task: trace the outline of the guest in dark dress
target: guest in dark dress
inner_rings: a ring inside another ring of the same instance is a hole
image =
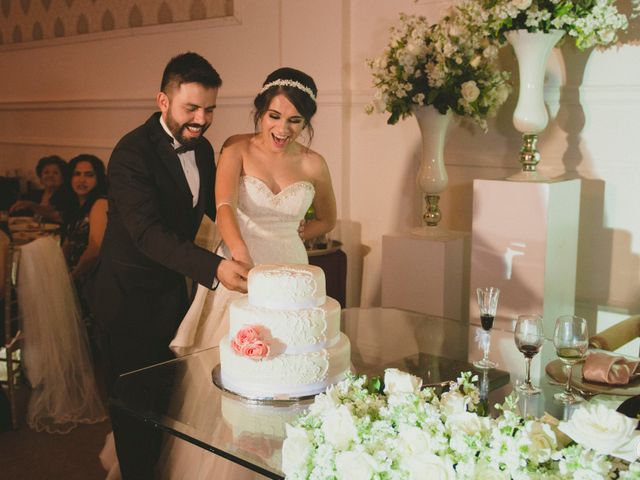
[[[106,197],[107,183],[104,164],[97,156],[86,154],[82,154],[72,159],[69,164],[71,175],[66,188],[73,193],[73,207],[68,211],[65,226],[65,239],[63,243],[63,248],[71,276],[75,282],[85,318],[90,315],[82,292],[86,275],[97,261],[107,222],[107,202]]]
[[[36,173],[43,188],[44,189],[34,192],[26,198],[16,201],[10,208],[9,212],[13,215],[18,215],[23,214],[38,216],[45,220],[62,224],[64,213],[68,210],[71,199],[69,190],[61,187],[66,183],[68,176],[68,168],[67,164],[63,159],[56,155],[41,158],[36,167]]]

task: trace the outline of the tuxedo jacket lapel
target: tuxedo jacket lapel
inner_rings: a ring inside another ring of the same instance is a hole
[[[169,141],[169,137],[165,132],[159,122],[159,115],[150,119],[153,123],[153,132],[152,136],[156,141],[156,147],[158,155],[162,162],[165,166],[174,180],[180,193],[186,196],[191,206],[193,199],[191,192],[179,159],[174,150],[173,146]]]
[[[207,204],[212,201],[213,191],[214,173],[211,167],[213,160],[212,158],[208,158],[209,155],[205,149],[201,148],[196,148],[195,152],[196,162],[199,171],[200,181],[199,196],[197,206],[197,218],[200,218],[205,212]]]

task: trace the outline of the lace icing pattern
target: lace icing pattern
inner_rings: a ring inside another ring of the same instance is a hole
[[[294,310],[279,310],[275,312],[273,309],[248,305],[247,310],[248,315],[256,320],[255,324],[263,325],[270,331],[271,335],[288,345],[313,345],[325,342],[327,339],[327,314],[325,309],[317,307],[308,309]]]

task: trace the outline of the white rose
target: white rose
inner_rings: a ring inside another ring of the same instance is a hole
[[[560,422],[558,429],[576,442],[601,454],[607,454],[632,462],[638,459],[640,448],[640,432],[635,430],[639,420],[634,420],[601,404],[582,406],[576,411],[568,422]]]
[[[514,6],[518,8],[520,10],[524,10],[530,7],[532,2],[532,0],[514,0],[513,2]]]
[[[475,101],[478,98],[480,91],[476,84],[476,82],[472,80],[466,82],[461,85],[461,92],[463,97],[466,101],[471,102]]]
[[[326,441],[332,445],[338,450],[344,450],[348,448],[351,442],[357,438],[357,430],[355,426],[354,420],[346,405],[341,405],[337,408],[329,410],[322,415],[323,424],[322,428]]]
[[[375,471],[375,461],[373,457],[365,452],[349,451],[337,453],[335,461],[338,480],[367,480],[371,479]]]
[[[481,62],[482,58],[480,55],[476,55],[470,62],[470,65],[475,69],[477,69]]]
[[[336,408],[340,403],[338,397],[338,391],[333,387],[335,386],[330,386],[325,393],[320,394],[315,397],[314,402],[309,408],[310,412],[315,415],[321,415],[325,412]]]
[[[467,399],[458,391],[452,391],[450,392],[446,392],[441,395],[440,403],[444,414],[448,416],[457,413],[461,413],[466,411],[467,403]]]
[[[459,412],[448,415],[445,424],[449,431],[460,431],[468,435],[473,435],[487,429],[489,424],[489,418],[480,417],[476,414],[471,412]]]
[[[542,463],[549,460],[552,452],[557,448],[557,441],[556,436],[549,424],[534,421],[527,424],[525,429],[530,443],[529,450],[532,460],[537,463]]]
[[[509,480],[509,475],[505,472],[501,471],[493,466],[485,462],[482,462],[477,464],[477,465],[472,478],[474,480]]]
[[[492,59],[498,56],[498,49],[497,47],[493,45],[488,45],[483,51],[483,55],[485,58]]]
[[[425,431],[417,427],[411,426],[402,427],[398,435],[398,449],[401,455],[401,456],[408,457],[417,454],[431,452],[431,436]]]
[[[600,40],[605,44],[611,43],[615,38],[615,31],[611,30],[607,30],[609,31],[601,32],[600,35]]]
[[[504,84],[498,88],[498,89],[496,93],[496,101],[498,105],[500,105],[505,102],[509,95],[509,88]]]
[[[436,455],[427,453],[423,453],[401,459],[400,465],[402,469],[408,471],[410,480],[454,480],[456,477],[453,467],[449,459],[444,457],[440,457]]]
[[[296,472],[304,468],[311,448],[311,444],[306,430],[286,424],[286,437],[283,443],[282,450],[282,470],[287,476],[292,475]]]
[[[422,380],[418,377],[412,375],[408,373],[393,368],[385,370],[384,381],[385,386],[384,391],[385,394],[390,395],[401,393],[418,393],[422,385]]]

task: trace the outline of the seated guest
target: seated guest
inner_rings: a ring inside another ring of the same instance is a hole
[[[66,215],[64,228],[65,234],[62,246],[70,273],[75,285],[80,304],[81,313],[88,331],[89,338],[93,352],[97,353],[94,336],[92,316],[84,295],[84,287],[88,273],[97,261],[106,227],[107,219],[107,183],[104,163],[96,155],[82,154],[73,158],[69,164],[70,178],[65,188],[72,192],[73,204]]]
[[[15,215],[22,211],[42,217],[44,219],[58,223],[62,223],[64,211],[68,208],[68,193],[65,189],[61,188],[65,182],[67,177],[67,165],[65,161],[58,156],[54,155],[41,158],[36,167],[36,172],[43,189],[38,191],[31,195],[31,198],[27,198],[16,201],[9,210],[11,214]]]
[[[66,237],[63,244],[63,248],[72,278],[80,282],[97,260],[104,235],[107,219],[106,180],[104,163],[98,157],[88,154],[82,154],[73,158],[69,164],[70,176],[69,187],[73,194],[73,205],[69,212],[65,222]]]

